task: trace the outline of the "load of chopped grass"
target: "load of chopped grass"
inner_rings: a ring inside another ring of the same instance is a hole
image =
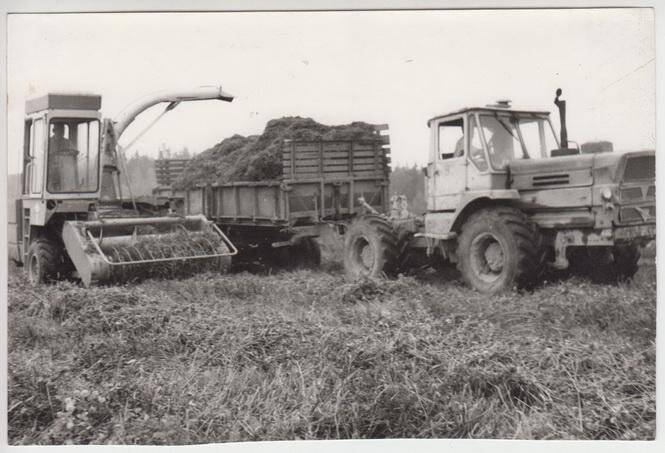
[[[192,187],[198,184],[231,182],[236,181],[255,181],[280,179],[282,175],[282,147],[284,140],[301,140],[306,141],[329,140],[349,140],[362,141],[376,140],[377,132],[374,125],[362,122],[354,122],[344,125],[330,126],[319,123],[310,118],[294,117],[284,117],[269,121],[261,135],[242,136],[237,134],[225,139],[211,148],[199,154],[190,160],[182,174],[173,186],[180,189]]]

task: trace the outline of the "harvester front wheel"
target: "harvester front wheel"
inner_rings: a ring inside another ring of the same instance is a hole
[[[32,242],[29,248],[26,263],[26,269],[29,282],[34,286],[56,280],[60,278],[60,274],[63,268],[64,261],[62,256],[63,252],[62,248],[52,241],[44,238],[40,238]]]
[[[381,216],[375,215],[364,215],[353,221],[345,233],[344,254],[344,267],[347,274],[353,278],[364,277],[381,277],[385,275],[391,276],[397,272],[399,251],[397,236],[391,224]]]
[[[521,211],[510,207],[496,207],[482,210],[470,216],[463,226],[457,248],[458,268],[467,284],[480,292],[492,294],[516,288],[522,288],[533,284],[539,275],[544,263],[544,250],[542,244],[542,238],[537,226]]]

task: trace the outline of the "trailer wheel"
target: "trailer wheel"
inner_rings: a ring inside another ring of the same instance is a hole
[[[480,292],[492,294],[515,288],[522,288],[532,285],[539,277],[544,265],[545,252],[542,243],[542,238],[537,226],[521,211],[508,207],[496,207],[481,210],[469,217],[463,227],[457,244],[458,268],[467,284]]]
[[[385,219],[377,215],[364,215],[353,221],[345,233],[344,254],[344,265],[346,273],[353,278],[365,276],[373,277],[390,276],[396,273],[398,266],[398,257],[399,253],[397,236],[389,222]]]
[[[64,263],[63,256],[63,249],[53,241],[44,238],[40,238],[32,242],[29,248],[26,263],[26,269],[29,282],[34,286],[45,283],[51,282],[62,278],[61,269],[62,271]]]

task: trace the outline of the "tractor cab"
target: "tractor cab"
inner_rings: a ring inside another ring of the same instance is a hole
[[[26,118],[24,127],[23,174],[23,199],[98,199],[100,166],[101,97],[97,95],[73,94],[51,94],[26,101]]]
[[[516,161],[549,159],[561,155],[560,145],[549,117],[549,112],[512,109],[509,101],[499,101],[491,106],[466,108],[430,119],[428,123],[430,130],[430,150],[429,163],[426,171],[428,210],[433,211],[455,210],[463,193],[469,191],[505,188],[509,177],[509,163]]]
[[[431,161],[454,159],[466,156],[480,172],[505,172],[507,164],[513,160],[530,159],[541,159],[560,155],[559,143],[549,118],[549,112],[539,111],[527,111],[511,109],[509,101],[500,101],[495,104],[484,107],[465,108],[451,113],[433,118],[428,122],[432,135]]]

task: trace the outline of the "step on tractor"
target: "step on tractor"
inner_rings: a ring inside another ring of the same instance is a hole
[[[133,197],[124,166],[123,150],[117,141],[140,113],[157,104],[167,103],[161,116],[183,102],[205,100],[219,100],[231,102],[233,98],[219,87],[201,87],[190,90],[161,92],[150,95],[131,105],[114,119],[101,119],[101,97],[97,95],[52,93],[26,101],[26,109],[20,198],[16,200],[14,219],[10,219],[9,243],[11,255],[18,265],[24,265],[29,281],[34,284],[63,279],[78,279],[86,286],[97,283],[122,282],[145,276],[179,275],[212,268],[238,251],[216,225],[201,215],[183,216],[154,209],[154,205]]]
[[[550,121],[549,112],[517,109],[504,100],[484,107],[466,108],[430,119],[427,124],[430,132],[429,163],[425,169],[427,211],[421,216],[390,216],[376,212],[356,217],[345,233],[345,267],[350,276],[396,274],[417,266],[455,263],[467,285],[486,294],[532,286],[547,268],[592,274],[611,280],[630,279],[637,270],[641,247],[655,238],[655,151],[582,153],[567,137],[565,104],[558,89],[555,100],[562,124],[558,138]]]

